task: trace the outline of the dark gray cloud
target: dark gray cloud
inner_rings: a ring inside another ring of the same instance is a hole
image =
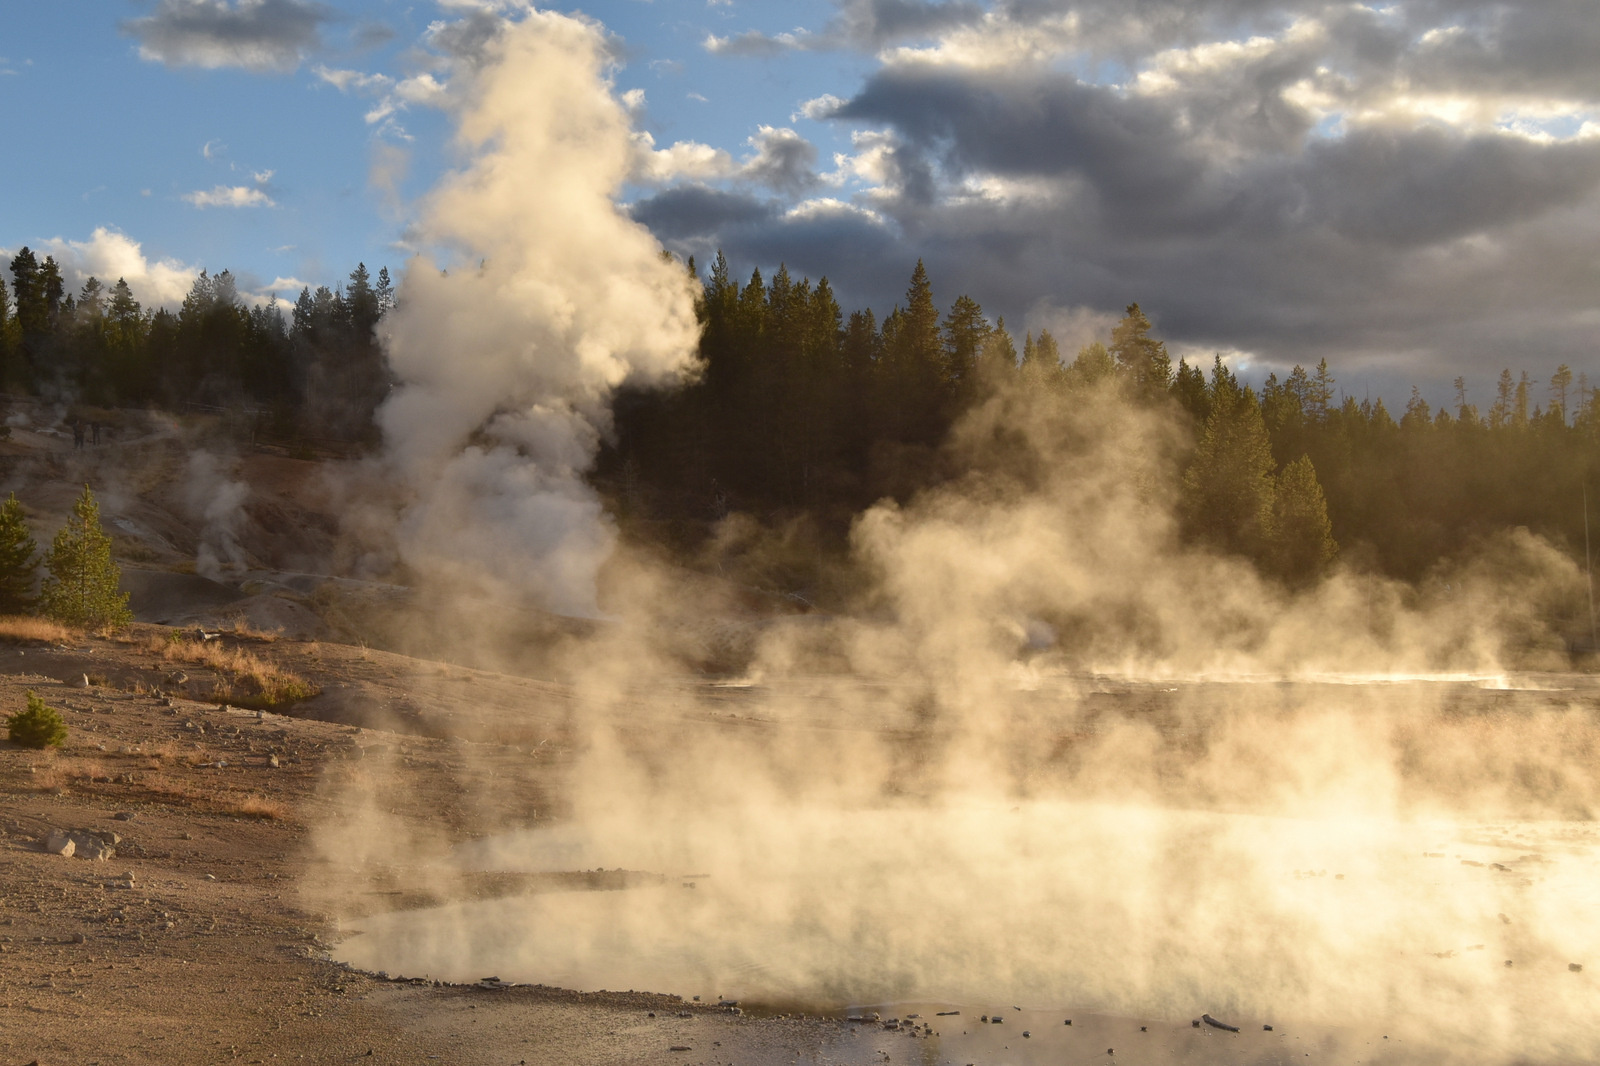
[[[634,219],[646,225],[663,240],[681,245],[701,235],[734,231],[772,222],[781,213],[777,205],[759,200],[748,194],[724,191],[699,184],[688,184],[669,189],[632,205],[630,209]]]
[[[750,139],[756,153],[741,167],[741,177],[781,193],[796,197],[817,186],[819,180],[815,170],[819,152],[815,146],[791,129],[763,127]]]
[[[968,292],[1013,324],[1048,324],[1060,308],[1114,312],[1138,299],[1170,340],[1190,351],[1235,350],[1281,366],[1328,357],[1351,388],[1399,389],[1413,379],[1440,391],[1459,373],[1486,391],[1504,364],[1546,373],[1561,361],[1600,377],[1594,353],[1593,287],[1600,241],[1600,136],[1579,131],[1600,126],[1600,21],[1589,4],[1556,0],[1537,11],[1485,0],[1416,0],[1380,7],[1262,0],[1099,0],[1071,4],[1007,0],[986,7],[842,2],[833,22],[807,40],[875,49],[913,41],[915,51],[891,51],[848,99],[811,115],[856,131],[856,152],[830,181],[862,210],[788,208],[818,187],[769,183],[780,199],[667,189],[635,212],[674,247],[703,257],[722,247],[734,262],[830,276],[846,301],[885,310],[901,299],[912,263],[925,259],[942,304]]]
[[[122,22],[121,30],[138,41],[141,57],[170,66],[237,67],[257,71],[290,71],[322,47],[320,27],[335,16],[325,5],[307,0],[185,0],[160,0],[152,15]]]
[[[797,31],[770,35],[754,30],[720,38],[713,36],[707,38],[706,48],[716,54],[752,57],[771,57],[790,50],[823,51],[846,49],[872,50],[889,44],[926,40],[948,30],[982,21],[985,11],[982,5],[971,0],[947,0],[940,2],[925,0],[841,0],[838,14],[819,32]]]

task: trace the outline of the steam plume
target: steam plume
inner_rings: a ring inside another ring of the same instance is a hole
[[[640,615],[584,647],[574,691],[585,701],[567,822],[458,853],[462,866],[540,870],[609,867],[711,877],[623,893],[561,893],[367,922],[345,956],[374,968],[468,978],[487,972],[574,985],[756,994],[833,1005],[864,998],[931,997],[978,1005],[1022,1000],[1182,1020],[1206,1008],[1332,1024],[1345,1012],[1397,1019],[1397,1031],[1457,1049],[1592,1059],[1600,1050],[1571,961],[1600,951],[1594,904],[1571,887],[1595,871],[1594,834],[1551,822],[1600,810],[1588,694],[1522,695],[1503,705],[1469,686],[1352,686],[1285,682],[1461,672],[1488,684],[1517,632],[1525,663],[1557,647],[1533,622],[1577,586],[1571,562],[1531,537],[1511,537],[1497,567],[1470,567],[1436,600],[1348,573],[1297,596],[1260,581],[1246,565],[1180,547],[1168,504],[1182,431],[1159,413],[1102,397],[1062,405],[1024,389],[1002,390],[963,421],[950,447],[969,476],[904,506],[878,505],[857,521],[853,547],[872,581],[854,615],[765,632],[739,697],[663,685],[636,699],[661,600],[682,600],[671,578],[640,565],[625,598]],[[381,413],[391,460],[411,494],[399,531],[403,559],[422,574],[481,592],[503,578],[561,610],[593,611],[595,574],[614,537],[582,474],[605,424],[608,391],[625,379],[666,380],[688,367],[694,332],[689,283],[610,202],[629,165],[628,121],[606,86],[604,40],[589,23],[538,13],[492,38],[481,65],[461,76],[455,105],[469,162],[429,199],[421,234],[437,253],[412,262],[388,343],[402,385]],[[360,857],[367,826],[352,819],[323,831],[331,853]],[[1517,596],[1502,595],[1506,559],[1516,563]],[[360,796],[381,818],[381,783]],[[1272,684],[1183,684],[1224,677]]]
[[[632,148],[628,119],[606,81],[607,42],[594,23],[535,11],[501,28],[453,83],[452,107],[466,163],[427,197],[416,236],[430,249],[406,266],[402,303],[387,323],[386,347],[400,384],[379,413],[390,459],[411,496],[398,527],[400,557],[420,575],[481,592],[505,586],[561,613],[592,614],[595,572],[612,547],[613,533],[594,494],[581,480],[607,423],[607,394],[624,381],[666,381],[689,366],[697,339],[690,280],[681,268],[663,259],[651,234],[619,213],[612,198],[629,171]]]

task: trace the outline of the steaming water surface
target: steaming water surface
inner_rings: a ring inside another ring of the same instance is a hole
[[[728,762],[698,761],[700,789],[675,786],[590,807],[573,823],[477,842],[457,852],[462,867],[536,872],[604,868],[656,872],[663,881],[619,891],[562,891],[367,918],[351,923],[339,957],[365,969],[459,981],[498,977],[582,989],[642,989],[841,1011],[869,1003],[886,1016],[960,1008],[964,1035],[941,1023],[938,1045],[965,1061],[1059,1061],[1064,1039],[1097,1044],[1055,1015],[1092,1011],[1098,1025],[1147,1039],[1141,1062],[1222,1054],[1230,1061],[1283,1061],[1292,1040],[1347,1052],[1389,1036],[1365,1061],[1544,1061],[1600,1058],[1600,1028],[1592,1022],[1600,955],[1600,837],[1588,818],[1540,811],[1572,769],[1539,745],[1538,716],[1556,714],[1558,742],[1589,719],[1542,696],[1461,696],[1460,686],[1364,687],[1353,715],[1302,721],[1319,686],[1274,687],[1242,718],[1237,688],[1180,691],[1153,707],[1149,689],[1103,693],[1133,703],[1086,717],[1081,691],[1056,725],[1079,744],[1051,778],[1048,759],[1023,760],[1017,780],[960,782],[962,761],[947,762],[940,786],[844,804],[831,791],[709,787]],[[1527,748],[1499,770],[1468,773],[1442,754],[1504,742],[1492,724],[1510,712]],[[1051,745],[1035,693],[1015,744],[1025,751]],[[1429,714],[1419,748],[1396,740],[1395,717],[1420,704]],[[1017,1007],[1036,1012],[1025,1025],[981,1026],[978,1014]],[[1204,1011],[1242,1026],[1239,1036],[1190,1028]],[[1152,777],[1140,769],[1188,759],[1192,767]],[[1520,806],[1520,817],[1466,816]],[[1249,751],[1250,759],[1230,762],[1222,746]],[[1543,771],[1545,792],[1522,780]],[[950,746],[981,743],[962,734]]]

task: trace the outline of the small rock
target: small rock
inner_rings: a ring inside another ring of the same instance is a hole
[[[114,820],[123,821],[130,821],[134,820],[136,816],[133,812],[124,811],[122,812],[118,812],[112,816]]]
[[[66,857],[70,857],[75,853],[76,843],[69,834],[62,830],[53,830],[45,842],[45,847],[49,852]]]
[[[268,756],[267,765],[271,768],[280,768],[280,762],[276,754]]]
[[[76,847],[75,853],[78,857],[103,861],[115,856],[115,847],[98,833],[91,830],[72,830],[70,836]]]
[[[1269,1024],[1263,1026],[1263,1031],[1269,1032],[1273,1031],[1273,1026]]]
[[[214,883],[217,879],[214,874],[206,873],[203,879]]]
[[[87,674],[81,675],[80,680],[74,683],[74,687],[85,689],[92,687]]]
[[[1583,968],[1582,964],[1570,963],[1568,966],[1568,971],[1576,973],[1581,972]]]

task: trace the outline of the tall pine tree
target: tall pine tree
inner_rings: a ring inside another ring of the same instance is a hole
[[[120,571],[111,557],[111,540],[100,525],[98,505],[89,486],[85,486],[66,523],[55,537],[45,559],[45,565],[49,573],[41,591],[41,602],[46,614],[67,625],[103,628],[121,627],[132,621],[127,594],[119,591]]]

